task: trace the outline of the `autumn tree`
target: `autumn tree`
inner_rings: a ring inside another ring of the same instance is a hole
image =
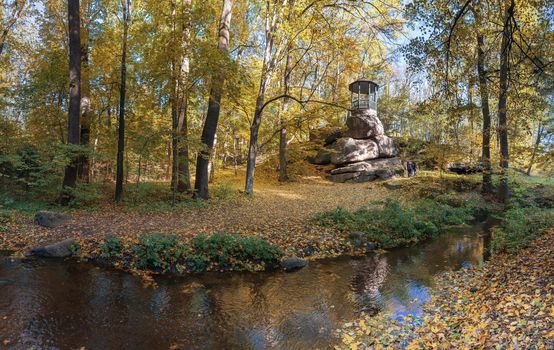
[[[209,175],[208,168],[209,159],[213,148],[220,111],[220,107],[223,84],[225,79],[224,75],[220,73],[212,76],[207,113],[202,132],[201,141],[204,147],[202,151],[198,154],[196,166],[195,191],[196,198],[207,199],[209,195],[208,190]],[[230,39],[230,28],[233,4],[233,0],[224,0],[221,15],[219,27],[218,49],[222,52],[223,57],[227,57],[229,49]]]
[[[81,58],[80,35],[80,13],[79,0],[68,0],[68,22],[69,44],[69,79],[70,83],[69,96],[68,121],[68,145],[79,145],[79,127],[81,96],[80,90],[81,80]],[[77,159],[75,155],[71,153],[70,158],[70,163],[66,166],[65,171],[62,194],[60,198],[61,203],[67,205],[72,197],[70,189],[75,187],[77,176]]]
[[[127,50],[128,31],[131,19],[130,18],[130,0],[121,0],[122,10],[122,17],[123,31],[121,51],[120,82],[119,96],[118,131],[117,162],[116,182],[115,193],[115,201],[117,202],[121,201],[123,193],[123,174],[124,162],[123,162],[125,142],[125,106],[126,90],[127,68],[126,62]]]

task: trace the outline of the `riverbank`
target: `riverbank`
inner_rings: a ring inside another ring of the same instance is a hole
[[[317,255],[326,257],[340,255],[349,249],[348,234],[329,227],[320,226],[313,219],[316,213],[342,208],[353,211],[386,198],[407,201],[424,196],[431,191],[438,193],[467,193],[478,188],[478,181],[455,176],[441,178],[431,175],[408,179],[403,178],[377,183],[347,184],[332,183],[319,177],[306,177],[297,182],[282,184],[274,183],[260,184],[253,198],[238,193],[234,183],[241,183],[236,179],[228,184],[227,197],[204,202],[184,201],[171,208],[166,202],[153,197],[144,199],[148,206],[143,203],[117,205],[105,204],[70,210],[71,220],[55,228],[47,228],[36,225],[33,221],[34,212],[15,209],[3,209],[7,216],[3,225],[3,233],[0,237],[0,249],[23,250],[73,237],[85,246],[109,235],[136,241],[141,234],[155,232],[165,234],[174,234],[187,242],[200,233],[226,232],[259,237],[279,246],[289,254],[305,250]]]
[[[432,348],[451,349],[496,348],[552,349],[554,345],[554,229],[549,229],[546,233],[535,240],[530,247],[511,254],[496,255],[482,266],[444,274],[437,278],[429,301],[424,308],[423,315],[407,315],[394,320],[385,314],[374,316],[362,314],[357,321],[347,324],[338,333],[341,342],[335,349],[363,349],[398,348],[419,349]]]
[[[377,248],[391,248],[413,244],[438,235],[446,226],[470,222],[474,219],[483,219],[491,212],[498,210],[498,205],[479,194],[479,176],[438,175],[432,172],[413,178],[401,178],[383,182],[355,184],[340,184],[328,182],[320,177],[306,177],[297,182],[284,184],[268,183],[258,187],[259,191],[252,197],[243,196],[231,184],[225,191],[226,197],[205,202],[183,201],[169,208],[165,200],[142,193],[143,201],[118,205],[100,203],[94,207],[73,210],[69,221],[53,228],[47,228],[34,224],[32,212],[2,210],[9,216],[2,224],[3,233],[0,237],[0,248],[23,253],[35,247],[72,238],[80,247],[75,253],[84,258],[118,267],[158,271],[250,270],[258,271],[278,264],[281,258],[291,256],[310,259],[363,254]],[[519,199],[535,203],[540,196],[518,195]]]

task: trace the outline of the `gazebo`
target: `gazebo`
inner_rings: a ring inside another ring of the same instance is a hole
[[[377,93],[379,85],[372,81],[368,79],[361,78],[353,82],[349,85],[349,89],[351,92],[351,110],[370,109],[377,111]]]

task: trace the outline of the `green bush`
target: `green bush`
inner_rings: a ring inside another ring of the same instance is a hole
[[[134,264],[138,269],[159,269],[167,271],[176,266],[179,261],[188,249],[188,246],[177,240],[176,235],[163,235],[159,233],[150,233],[148,234],[144,234],[139,237],[139,243],[133,245],[132,249],[136,258]]]
[[[103,185],[99,183],[77,183],[75,188],[69,190],[71,194],[71,200],[69,205],[73,207],[78,207],[87,206],[91,209],[94,204],[98,204],[104,197]]]
[[[260,263],[266,265],[275,264],[283,254],[279,247],[260,238],[247,236],[235,235],[223,232],[219,232],[209,236],[202,234],[195,237],[192,241],[192,251],[191,255],[187,257],[189,264],[193,270],[201,270],[206,268],[209,263],[213,263],[217,264],[222,268],[227,268],[231,267],[240,269],[251,263]]]
[[[554,227],[554,210],[545,210],[537,208],[524,208],[514,207],[503,213],[502,220],[502,224],[492,230],[492,248],[494,252],[508,252],[513,253],[522,248],[527,247],[532,240],[545,229],[549,227]]]
[[[454,225],[464,223],[472,219],[471,214],[464,208],[456,208],[427,199],[421,199],[413,202],[411,206],[404,206],[396,200],[387,200],[380,206],[374,206],[351,212],[341,208],[317,214],[315,218],[320,225],[333,227],[343,231],[360,231],[365,233],[368,241],[374,242],[385,248],[416,242],[435,236],[447,225]]]
[[[109,235],[105,239],[99,246],[102,253],[102,257],[106,258],[110,258],[119,256],[123,249],[122,240],[118,237]]]

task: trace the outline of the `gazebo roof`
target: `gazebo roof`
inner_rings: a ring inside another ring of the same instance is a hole
[[[374,86],[375,89],[378,89],[379,85],[373,81],[365,78],[360,78],[350,84],[349,85],[349,90],[352,92],[358,92],[365,94],[369,94],[370,86]],[[359,89],[358,91],[358,87],[359,85]]]

